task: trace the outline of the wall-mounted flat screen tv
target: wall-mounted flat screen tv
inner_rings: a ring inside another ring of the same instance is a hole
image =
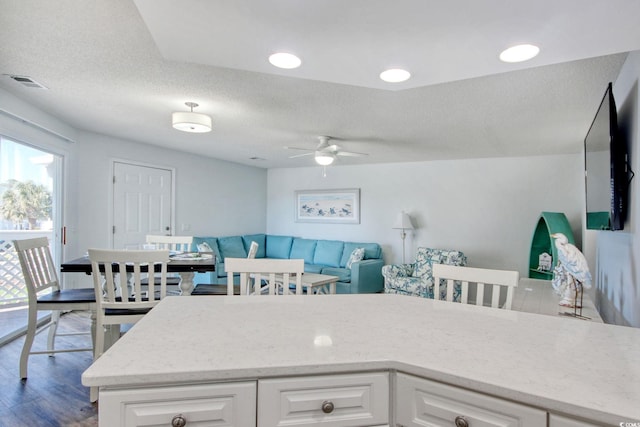
[[[633,175],[628,162],[628,151],[625,136],[619,131],[616,106],[612,90],[612,83],[609,83],[595,117],[584,141],[585,151],[586,207],[586,228],[601,230],[623,230],[628,208],[628,191],[629,183]]]

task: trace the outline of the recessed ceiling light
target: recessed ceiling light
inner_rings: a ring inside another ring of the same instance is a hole
[[[527,61],[538,55],[540,50],[537,46],[529,44],[523,44],[521,45],[513,46],[503,51],[499,56],[501,61],[511,63]]]
[[[269,62],[273,65],[280,68],[287,69],[293,69],[299,67],[301,64],[301,60],[296,56],[292,54],[288,53],[275,53],[269,56]]]
[[[411,75],[408,71],[401,69],[388,69],[380,74],[380,78],[385,82],[396,83],[405,81],[409,79]]]

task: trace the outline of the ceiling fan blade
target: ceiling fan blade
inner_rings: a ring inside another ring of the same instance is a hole
[[[297,147],[284,146],[284,149],[295,150],[300,150],[313,152],[315,150],[313,149]]]
[[[312,155],[315,153],[312,151],[307,153],[292,155],[294,156],[292,156],[287,157],[291,159],[293,158],[297,158]]]
[[[367,153],[363,153],[346,151],[338,151],[335,153],[339,156],[350,156],[355,157],[368,156],[368,154]]]

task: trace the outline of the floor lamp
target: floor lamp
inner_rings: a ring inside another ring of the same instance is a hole
[[[403,211],[398,215],[396,222],[392,228],[401,230],[402,246],[402,263],[405,264],[405,246],[406,230],[413,230],[414,228],[412,224],[410,216]]]

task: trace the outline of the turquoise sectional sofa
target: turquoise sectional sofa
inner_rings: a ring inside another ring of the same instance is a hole
[[[227,276],[224,266],[224,259],[228,257],[235,258],[246,258],[249,247],[252,241],[258,242],[259,247],[255,258],[297,259],[304,259],[306,272],[318,273],[339,276],[336,288],[338,293],[349,294],[383,292],[384,284],[381,271],[384,264],[381,247],[376,243],[363,243],[328,240],[307,239],[290,236],[259,234],[250,235],[219,237],[194,237],[192,250],[196,251],[203,248],[203,243],[207,244],[216,256],[216,271],[209,273],[197,273],[194,279],[194,284],[227,284]],[[347,264],[352,253],[356,248],[364,248],[364,259],[352,263],[351,268],[347,268]]]

